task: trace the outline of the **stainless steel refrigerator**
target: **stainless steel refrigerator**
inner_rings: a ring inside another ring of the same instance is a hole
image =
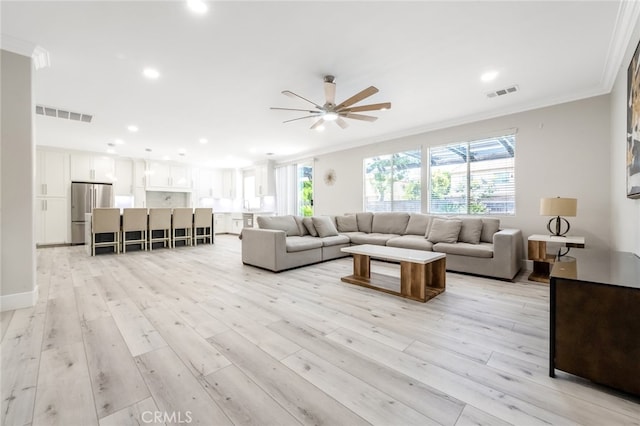
[[[112,184],[108,183],[99,183],[71,182],[71,228],[72,244],[85,244],[85,213],[91,213],[93,208],[104,208],[113,207],[114,199]]]

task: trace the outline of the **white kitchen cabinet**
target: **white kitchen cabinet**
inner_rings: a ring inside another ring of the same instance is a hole
[[[214,232],[217,234],[229,233],[232,227],[231,224],[231,213],[214,213]]]
[[[36,229],[36,244],[40,245],[63,244],[68,243],[68,230],[69,222],[67,213],[69,205],[66,198],[38,198],[35,203]]]
[[[196,191],[198,200],[205,198],[211,198],[216,199],[223,198],[222,179],[222,172],[218,170],[202,168],[198,170],[196,177]]]
[[[256,167],[255,172],[255,196],[269,196],[275,194],[275,174],[272,160],[268,160],[265,164]]]
[[[134,193],[133,176],[133,162],[129,159],[117,159],[115,162],[115,174],[114,191],[115,195],[131,195]]]
[[[147,207],[146,202],[146,192],[145,188],[141,187],[135,187],[134,190],[134,207],[137,208],[143,208]]]
[[[78,154],[71,154],[71,181],[94,182],[102,182],[107,183],[114,182],[116,178],[115,167],[115,162],[114,158],[104,155]]]
[[[185,166],[171,164],[164,162],[148,162],[147,167],[147,174],[146,185],[147,189],[155,188],[168,189],[191,189],[192,183],[190,168]]]
[[[235,199],[237,192],[237,182],[238,182],[236,170],[229,169],[222,172],[222,191],[221,198]]]
[[[146,185],[146,178],[147,174],[146,165],[145,161],[141,160],[134,160],[133,168],[134,174],[134,187],[140,187],[144,188]]]
[[[66,197],[69,186],[69,155],[65,153],[56,151],[51,151],[38,149],[36,152],[36,196],[41,197]]]

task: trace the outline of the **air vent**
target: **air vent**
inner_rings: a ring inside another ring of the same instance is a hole
[[[487,97],[490,98],[507,95],[508,94],[513,93],[519,90],[518,86],[517,85],[513,85],[506,88],[497,90],[496,91],[487,93]]]
[[[76,121],[81,121],[89,124],[92,120],[92,115],[74,112],[38,105],[37,104],[35,110],[36,114],[43,115],[51,117],[55,117],[63,119],[68,119]]]

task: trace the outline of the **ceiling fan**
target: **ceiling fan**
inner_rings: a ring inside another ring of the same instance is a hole
[[[301,99],[315,106],[314,110],[306,109],[271,107],[274,110],[299,111],[308,113],[309,115],[284,121],[284,123],[310,118],[317,118],[317,120],[309,129],[319,129],[323,128],[325,122],[329,122],[333,121],[343,129],[349,126],[344,118],[373,122],[379,117],[360,114],[355,114],[359,112],[385,110],[391,108],[391,103],[389,102],[356,106],[351,106],[371,96],[379,91],[376,87],[371,86],[361,91],[339,104],[335,103],[336,84],[334,83],[335,77],[331,75],[325,75],[324,80],[325,103],[320,105],[306,98],[288,90],[285,90],[281,93],[290,97]]]

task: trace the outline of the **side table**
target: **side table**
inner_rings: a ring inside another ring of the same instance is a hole
[[[550,279],[550,272],[557,255],[556,253],[547,253],[547,243],[560,244],[565,247],[581,248],[585,248],[585,237],[573,236],[564,237],[534,234],[528,237],[528,259],[533,261],[533,272],[529,275],[528,279],[535,282],[549,283]]]

